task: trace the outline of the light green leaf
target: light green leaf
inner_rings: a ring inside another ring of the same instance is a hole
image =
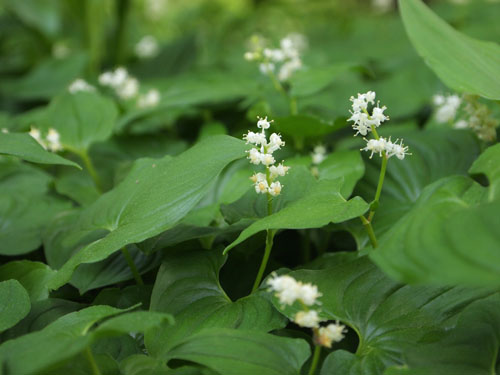
[[[356,197],[348,201],[343,198],[340,192],[343,182],[341,178],[336,180],[322,180],[318,182],[301,198],[289,204],[279,211],[269,216],[259,219],[243,231],[237,239],[224,249],[225,254],[234,247],[248,238],[261,231],[272,229],[298,229],[317,228],[322,227],[332,222],[337,223],[345,221],[359,216],[365,213],[368,208],[368,204],[360,198]]]
[[[252,331],[236,330],[218,328],[203,331],[188,338],[171,350],[169,357],[173,358],[187,360],[207,366],[222,374],[229,375],[298,375],[302,366],[310,354],[309,346],[304,340],[273,336],[269,334]]]
[[[500,100],[500,77],[498,70],[500,63],[500,46],[496,43],[477,40],[469,37],[455,30],[436,15],[420,0],[400,0],[399,2],[402,16],[406,30],[415,48],[429,66],[439,77],[444,83],[455,91],[479,95],[492,100]]]
[[[168,157],[158,160],[145,159],[137,162],[128,176],[114,189],[100,197],[96,202],[83,211],[73,231],[68,231],[71,244],[76,244],[89,234],[94,236],[93,242],[86,244],[71,257],[58,272],[49,284],[51,288],[58,288],[69,280],[75,268],[83,263],[94,263],[105,259],[116,251],[128,244],[137,243],[154,236],[172,227],[192,209],[206,193],[214,179],[226,165],[244,155],[245,146],[244,142],[228,136],[216,136],[201,142],[175,158]]]
[[[112,100],[101,95],[96,92],[78,92],[73,94],[69,93],[65,93],[54,98],[47,109],[46,122],[43,128],[45,131],[49,128],[55,128],[60,134],[60,140],[64,148],[80,154],[86,151],[92,143],[108,139],[112,134],[118,112],[116,106]]]
[[[174,253],[167,256],[158,273],[151,299],[151,310],[166,312],[174,316],[176,324],[146,335],[146,344],[149,352],[158,357],[167,358],[170,349],[186,338],[204,329],[211,328],[235,328],[247,330],[256,330],[264,332],[283,327],[284,321],[282,315],[277,312],[267,298],[263,297],[259,292],[232,302],[219,284],[218,272],[227,258],[217,250],[205,250]]]
[[[0,280],[16,279],[28,292],[32,302],[48,298],[48,292],[47,281],[53,276],[54,272],[50,267],[43,263],[26,260],[20,260],[7,263],[1,266],[0,267]]]
[[[0,282],[0,300],[2,303],[0,306],[0,332],[12,327],[25,317],[29,312],[31,307],[30,302],[29,295],[20,283],[16,280],[8,280]]]
[[[8,134],[0,133],[0,154],[16,156],[24,160],[36,163],[45,164],[71,165],[80,169],[82,168],[77,164],[56,154],[47,151],[40,145],[29,134],[7,133]]]
[[[385,276],[366,256],[348,262],[340,253],[341,258],[338,265],[318,270],[300,270],[289,273],[297,280],[314,283],[322,294],[321,300],[320,313],[325,319],[334,320],[338,319],[356,332],[359,338],[359,345],[355,354],[335,350],[331,355],[335,358],[325,362],[321,375],[339,374],[350,375],[379,375],[389,366],[404,364],[402,354],[404,349],[419,341],[428,333],[453,327],[458,313],[474,300],[491,295],[494,291],[483,289],[414,287],[399,284]],[[294,306],[283,311],[291,319],[300,306]],[[273,297],[276,308],[280,308],[279,300]]]

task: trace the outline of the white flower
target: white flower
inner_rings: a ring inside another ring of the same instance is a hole
[[[268,74],[274,72],[275,68],[275,66],[274,64],[270,62],[265,62],[267,63],[263,63],[259,64],[259,70],[260,70],[262,74]]]
[[[293,319],[295,323],[302,327],[315,328],[316,326],[317,328],[320,321],[317,311],[313,310],[308,310],[310,311],[300,311],[296,313],[294,319]]]
[[[304,304],[308,306],[309,306],[313,305],[317,303],[317,299],[323,295],[318,291],[318,290],[317,286],[310,283],[306,283],[308,284],[300,284],[300,297],[299,297]]]
[[[399,141],[400,140],[397,140],[393,143],[389,141],[386,146],[386,151],[387,157],[395,156],[399,159],[402,160],[404,159],[406,155],[412,155],[406,151],[408,151],[408,146],[404,146],[403,144],[403,140]],[[400,142],[399,144],[396,142]]]
[[[445,97],[443,95],[439,95],[437,94],[433,96],[432,100],[434,105],[436,106],[440,106],[444,104],[445,102]]]
[[[249,52],[245,52],[244,56],[245,60],[249,61],[253,61],[257,59],[259,55],[258,53],[247,51]]]
[[[255,184],[255,191],[258,193],[264,194],[268,192],[269,187],[266,179],[259,181]]]
[[[263,130],[268,129],[273,121],[268,121],[267,116],[264,118],[258,117],[257,127],[263,129]]]
[[[270,175],[270,177],[274,179],[276,177],[281,176],[285,176],[286,174],[290,168],[291,167],[285,166],[281,163],[277,165],[278,166],[273,165],[269,167]]]
[[[267,280],[267,284],[270,286],[270,291],[276,291],[275,295],[279,300],[281,304],[286,305],[291,305],[298,299],[300,291],[300,285],[293,277],[285,275],[283,276],[276,276],[275,276]]]
[[[462,101],[460,97],[456,95],[449,95],[446,97],[442,95],[435,95],[433,98],[433,104],[437,107],[435,115],[436,121],[439,123],[446,123],[454,120],[456,116],[458,110]]]
[[[128,77],[122,86],[119,87],[116,92],[118,96],[125,100],[130,99],[131,99],[137,95],[139,90],[139,84],[138,80],[132,77]]]
[[[464,129],[468,127],[469,125],[467,121],[462,119],[462,120],[457,121],[453,126],[455,129]]]
[[[313,150],[312,154],[311,152],[312,162],[315,165],[321,164],[320,163],[326,159],[326,148],[322,145],[317,145]]]
[[[321,154],[326,154],[327,150],[325,146],[320,144],[321,145],[316,145],[313,150],[314,153]]]
[[[244,141],[245,139],[247,144],[250,143],[257,145],[265,145],[267,142],[265,135],[266,134],[260,133],[255,133],[249,130],[248,134],[244,135],[243,137]]]
[[[150,58],[156,56],[158,52],[159,48],[156,38],[150,35],[146,35],[135,45],[135,51],[136,55],[140,58]]]
[[[250,159],[250,163],[257,165],[258,165],[261,163],[262,159],[262,155],[256,148],[252,148],[252,149],[248,151],[248,158]]]
[[[158,105],[160,101],[160,96],[161,98],[160,92],[156,89],[150,89],[145,95],[141,95],[138,100],[137,104],[139,108],[149,108],[154,107]]]
[[[31,127],[29,134],[32,137],[45,149],[47,149],[47,147],[42,139],[40,130],[34,127]]]
[[[46,137],[47,143],[48,141],[47,148],[50,150],[55,152],[58,151],[62,150],[63,148],[60,142],[60,135],[55,129],[51,128],[50,128]]]
[[[280,194],[282,189],[282,186],[279,181],[275,181],[277,182],[272,182],[268,189],[268,193],[272,196],[276,196]]]
[[[365,147],[360,150],[371,152],[370,158],[372,158],[374,153],[378,153],[380,157],[381,155],[382,157],[382,152],[386,151],[387,141],[383,138],[377,139],[369,139],[371,140],[364,139],[367,143],[366,147]]]
[[[10,131],[6,128],[2,128],[1,131],[3,134],[8,134],[9,132]]]
[[[95,91],[95,89],[92,85],[88,84],[85,80],[81,79],[76,79],[76,80],[72,82],[68,88],[68,91],[73,94],[77,92],[91,92]]]
[[[332,323],[325,327],[319,328],[318,332],[319,334],[317,338],[316,338],[319,344],[328,348],[331,348],[333,342],[340,342],[344,338],[347,331],[344,325],[340,325],[338,321],[336,323]]]
[[[269,166],[275,163],[275,160],[272,154],[266,153],[261,155],[261,163],[266,166]]]
[[[269,143],[267,146],[267,151],[270,153],[272,153],[280,148],[285,145],[285,142],[281,139],[280,135],[276,134],[277,133],[272,133],[269,139]]]
[[[266,181],[266,175],[263,173],[257,173],[250,177],[250,178],[254,183],[263,182],[261,181]]]
[[[281,67],[278,73],[278,79],[281,81],[285,81],[289,79],[293,74],[295,71],[299,70],[302,66],[302,61],[297,57],[294,58],[284,63]]]
[[[382,107],[375,107],[374,106],[373,111],[371,116],[372,124],[375,125],[376,127],[381,126],[379,125],[390,118],[382,113],[388,108],[385,106]]]

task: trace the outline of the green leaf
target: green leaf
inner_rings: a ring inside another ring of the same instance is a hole
[[[342,63],[334,65],[320,68],[316,66],[314,69],[300,70],[293,75],[290,80],[291,87],[291,95],[295,97],[300,97],[312,95],[330,86],[337,76],[347,71],[357,67],[357,66],[351,63]]]
[[[473,175],[478,174],[485,174],[489,181],[488,189],[489,193],[488,197],[489,201],[500,198],[500,143],[490,147],[483,152],[474,162],[468,172]]]
[[[43,263],[26,260],[22,260],[20,261],[13,261],[0,266],[0,280],[16,279],[28,292],[32,302],[48,298],[48,292],[47,281],[53,276],[54,272],[50,267]]]
[[[458,313],[474,300],[491,295],[494,291],[483,289],[417,287],[399,284],[385,276],[366,256],[348,262],[340,253],[341,258],[338,265],[318,270],[300,270],[289,273],[297,280],[314,283],[323,295],[321,299],[320,313],[325,319],[339,320],[355,331],[359,338],[359,345],[355,354],[335,350],[331,355],[336,359],[326,360],[322,375],[338,374],[361,375],[378,375],[388,366],[404,364],[402,354],[404,349],[417,342],[429,333],[453,327]],[[285,308],[284,313],[291,319],[300,306]],[[273,297],[276,308],[280,308],[279,300]]]
[[[269,334],[252,331],[225,329],[218,328],[203,331],[186,339],[173,348],[169,355],[170,358],[183,359],[204,365],[222,374],[233,375],[298,375],[302,366],[310,354],[309,346],[304,340],[273,336]]]
[[[436,15],[420,0],[399,0],[400,8],[405,27],[411,41],[418,52],[430,67],[444,83],[455,91],[479,95],[492,100],[500,100],[500,76],[497,71],[500,61],[500,46],[496,43],[477,40],[469,37],[455,30]]]
[[[67,314],[39,331],[27,334],[12,340],[7,341],[0,345],[0,362],[4,371],[18,375],[39,374],[48,369],[64,362],[77,355],[99,338],[128,333],[148,330],[169,321],[172,318],[165,314],[141,311],[128,313],[114,318],[110,317],[128,311],[105,306],[94,306],[75,312]],[[94,328],[93,327],[106,318],[111,318]],[[30,361],[23,360],[28,354]]]
[[[79,165],[56,154],[47,151],[40,145],[28,134],[6,133],[8,134],[0,133],[0,154],[7,155],[12,155],[31,162],[45,164],[49,164],[70,165],[82,169]]]
[[[176,324],[146,335],[146,344],[149,352],[158,357],[165,358],[169,356],[169,350],[187,337],[208,328],[235,328],[247,330],[256,330],[265,332],[283,327],[283,317],[277,312],[269,301],[258,292],[251,295],[232,302],[219,284],[218,272],[227,258],[215,250],[210,251],[206,250],[174,253],[167,256],[158,272],[151,299],[151,310],[166,312],[174,316]]]
[[[75,226],[76,234],[69,231],[68,235],[76,244],[86,236],[100,232],[102,237],[84,246],[65,263],[48,285],[52,288],[58,288],[69,280],[75,268],[83,263],[94,263],[105,259],[119,249],[129,244],[137,243],[154,236],[172,227],[188,213],[207,192],[213,180],[228,163],[244,156],[245,142],[226,136],[216,136],[201,142],[175,158],[168,157],[155,161],[144,159],[137,162],[127,177],[115,188],[102,196],[93,204],[84,210]]]
[[[365,213],[368,208],[368,204],[360,198],[356,197],[348,201],[343,198],[340,192],[343,182],[341,178],[336,180],[322,180],[318,182],[301,198],[289,204],[279,211],[271,215],[258,220],[245,229],[235,241],[225,248],[224,253],[226,253],[234,247],[248,238],[261,231],[272,229],[298,229],[317,228],[322,227],[332,222],[337,223],[352,219]]]
[[[326,122],[318,118],[304,115],[296,115],[292,116],[276,118],[274,126],[276,131],[288,136],[296,138],[299,137],[320,137],[333,132],[339,129],[335,124]]]
[[[65,59],[48,59],[39,64],[31,71],[26,75],[19,79],[4,80],[0,85],[0,90],[4,95],[22,100],[47,100],[67,89],[71,82],[82,75],[88,58],[83,54],[79,54]]]
[[[500,245],[500,235],[497,229],[500,224],[498,213],[500,201],[485,202],[485,189],[466,178],[457,176],[441,180],[428,187],[421,196],[412,210],[407,214],[380,239],[379,248],[371,254],[372,259],[386,272],[393,277],[407,282],[446,285],[499,286],[500,266],[500,255],[497,250]]]
[[[80,154],[87,151],[92,143],[108,139],[112,134],[118,112],[116,106],[112,100],[101,95],[95,92],[79,92],[72,94],[68,92],[54,98],[49,105],[47,111],[44,129],[53,128],[57,130],[60,134],[60,140],[64,148]]]
[[[16,280],[8,280],[0,282],[0,299],[3,303],[0,307],[0,332],[12,327],[25,317],[29,312],[31,307],[30,302],[29,295],[20,283]]]
[[[460,374],[489,375],[497,373],[498,369],[497,361],[499,348],[498,343],[500,339],[500,318],[498,314],[500,307],[500,298],[497,294],[489,298],[475,302],[469,306],[460,314],[458,323],[453,329],[448,331],[438,340],[428,343],[423,343],[414,346],[405,352],[405,360],[407,364],[404,369],[393,368],[386,371],[384,375],[424,375]]]
[[[51,180],[50,176],[36,168],[20,163],[0,163],[0,174],[3,174],[0,185],[2,192],[0,196],[0,254],[7,255],[17,255],[27,253],[34,250],[40,246],[42,233],[50,220],[61,211],[69,208],[69,202],[63,201],[48,194],[48,185]]]

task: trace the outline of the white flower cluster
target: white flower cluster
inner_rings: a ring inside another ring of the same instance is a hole
[[[140,95],[137,101],[137,106],[140,108],[150,108],[155,107],[159,104],[161,96],[159,91],[156,89],[150,89],[149,91],[142,95]]]
[[[459,129],[470,128],[475,132],[479,139],[486,141],[494,141],[496,138],[496,127],[498,127],[499,122],[491,116],[491,112],[487,106],[479,102],[476,97],[469,95],[464,95],[463,99],[454,93],[453,95],[435,95],[433,98],[433,103],[436,107],[435,118],[438,123],[446,123],[453,124],[454,128]],[[465,101],[464,112],[466,118],[460,118],[455,122],[460,106]]]
[[[125,100],[131,99],[137,96],[139,89],[139,81],[135,78],[129,75],[128,71],[123,67],[119,67],[113,71],[102,73],[99,77],[99,83],[103,86],[107,86],[112,88],[119,97]]]
[[[254,183],[256,193],[268,194],[271,196],[276,196],[280,194],[283,187],[279,181],[275,181],[277,177],[286,175],[290,167],[286,166],[282,163],[275,165],[276,161],[272,154],[286,144],[278,133],[272,133],[268,140],[266,136],[265,130],[268,129],[273,121],[268,121],[267,118],[259,118],[256,126],[262,130],[256,133],[250,131],[242,137],[247,142],[256,146],[248,151],[248,158],[252,164],[258,165],[260,164],[264,165],[266,169],[266,173],[256,173],[250,178]]]
[[[341,325],[337,322],[329,324],[326,326],[320,326],[320,323],[325,320],[321,318],[317,310],[309,308],[311,306],[321,304],[317,299],[323,295],[318,290],[317,286],[310,283],[303,283],[294,279],[293,277],[287,275],[281,276],[274,275],[266,281],[270,291],[275,292],[275,295],[279,300],[283,307],[286,305],[293,305],[297,300],[303,309],[295,314],[293,320],[296,324],[302,327],[312,328],[314,333],[314,339],[317,344],[323,346],[330,348],[333,342],[338,342],[342,340],[346,331],[345,326]]]
[[[393,143],[390,138],[388,139],[381,137],[377,139],[372,139],[368,140],[364,139],[368,142],[367,143],[366,147],[360,150],[371,152],[370,159],[374,153],[379,154],[380,157],[385,152],[386,157],[389,158],[392,156],[396,156],[398,159],[403,160],[406,155],[412,155],[407,152],[409,147],[402,144],[403,140],[398,139]]]
[[[113,71],[102,73],[99,77],[99,83],[103,86],[111,87],[115,92],[117,96],[124,100],[137,99],[136,105],[140,108],[148,108],[155,107],[160,101],[161,96],[159,91],[156,89],[152,89],[144,94],[139,94],[140,83],[135,77],[130,76],[127,70],[123,67],[119,67]]]
[[[277,72],[277,76],[280,81],[286,81],[292,76],[294,72],[302,68],[302,61],[300,57],[300,51],[306,46],[306,40],[304,36],[299,34],[291,34],[280,40],[280,48],[273,49],[269,48],[263,48],[261,40],[257,38],[253,38],[253,50],[244,53],[245,60],[258,62],[261,73],[268,75]]]
[[[325,146],[321,145],[316,145],[311,154],[312,160],[313,165],[318,165],[323,162],[326,158],[326,153],[327,151]]]
[[[60,135],[55,129],[51,128],[48,131],[47,135],[43,138],[40,130],[32,126],[29,133],[31,137],[32,137],[45,149],[47,149],[53,152],[62,151],[63,147],[60,141]]]
[[[402,161],[408,153],[408,147],[403,145],[403,141],[398,139],[393,143],[390,138],[388,139],[378,136],[376,130],[381,124],[390,118],[383,113],[387,108],[386,106],[380,107],[379,101],[375,106],[376,93],[372,91],[368,91],[367,93],[361,94],[358,93],[357,97],[350,97],[352,104],[351,117],[347,120],[355,122],[352,127],[356,132],[355,136],[359,134],[365,136],[370,132],[374,134],[375,139],[368,139],[364,138],[367,144],[360,150],[371,152],[370,158],[375,154],[389,158],[395,156]],[[373,106],[371,114],[368,112],[369,105]]]
[[[470,96],[465,96],[466,105],[464,109],[468,117],[467,120],[462,120],[455,123],[455,128],[464,127],[469,127],[476,133],[479,139],[489,142],[496,140],[496,129],[499,125],[499,121],[492,117],[489,109],[486,105],[479,102],[476,97]]]
[[[140,41],[135,45],[134,50],[136,55],[141,59],[145,59],[155,57],[158,53],[159,49],[159,45],[155,37],[151,35],[147,35],[140,39]]]
[[[78,78],[69,85],[68,90],[70,93],[74,94],[78,92],[93,92],[95,91],[95,87],[86,82],[84,79]]]
[[[376,93],[372,91],[368,91],[367,93],[361,94],[358,93],[357,97],[351,97],[352,105],[351,117],[347,121],[354,121],[353,128],[356,132],[356,135],[360,134],[364,136],[374,128],[379,127],[384,121],[389,120],[389,117],[383,113],[387,108],[386,106],[380,107],[378,103],[372,110],[371,116],[368,111],[368,105],[370,104],[374,105],[375,101]]]
[[[459,108],[462,101],[458,95],[446,95],[448,96],[440,95],[433,95],[433,103],[436,107],[435,118],[438,123],[444,123],[453,122],[455,119]]]

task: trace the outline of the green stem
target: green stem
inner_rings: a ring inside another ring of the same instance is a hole
[[[92,374],[95,375],[101,375],[101,373],[98,367],[94,357],[92,353],[91,348],[88,346],[87,346],[84,352],[86,356],[92,370]]]
[[[130,254],[126,248],[125,246],[121,248],[121,250],[123,255],[126,260],[128,265],[132,272],[135,280],[136,280],[137,285],[141,286],[145,285],[140,274]]]
[[[310,369],[308,373],[308,375],[314,375],[319,362],[321,352],[321,348],[323,348],[319,345],[315,345],[312,361]]]
[[[280,93],[286,98],[289,103],[290,109],[290,114],[293,115],[297,115],[298,113],[297,101],[296,98],[290,96],[288,93],[281,84],[274,73],[275,72],[269,71],[268,75],[270,78],[276,90]]]
[[[87,169],[92,178],[97,189],[100,193],[102,193],[102,189],[101,182],[100,178],[88,154],[87,150],[83,150],[85,151],[79,153],[79,155],[83,161],[85,166]]]
[[[275,236],[275,231],[269,228],[267,231],[265,249],[263,257],[255,280],[252,289],[252,293],[256,291],[260,285],[269,259],[273,244],[274,234]],[[267,213],[269,217],[272,213],[272,196],[269,194],[267,194],[268,199],[267,206]],[[269,169],[265,169],[268,182],[270,179],[270,174]]]
[[[290,109],[291,115],[297,115],[298,113],[297,99],[294,97],[289,97],[290,103]]]
[[[362,215],[360,218],[369,237],[371,244],[374,249],[377,248],[378,244],[377,241],[371,222]]]
[[[371,222],[375,213],[375,212],[378,207],[381,193],[385,177],[388,160],[387,156],[384,151],[384,153],[382,159],[381,169],[380,171],[378,183],[375,196],[374,201],[371,206],[369,215],[368,220]]]

